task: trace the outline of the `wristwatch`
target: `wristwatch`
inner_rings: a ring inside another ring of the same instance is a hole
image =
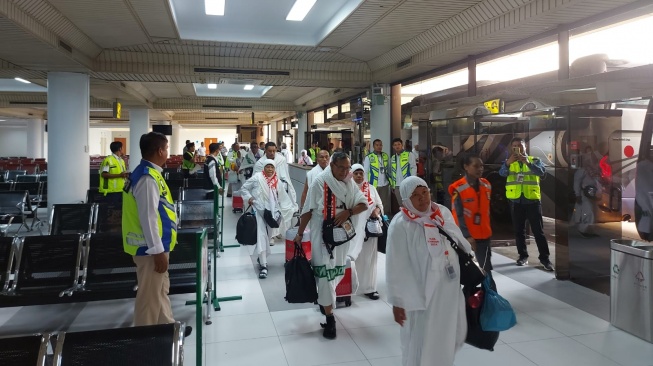
[[[349,215],[349,217],[352,217],[353,215],[354,214],[352,209],[348,209]]]

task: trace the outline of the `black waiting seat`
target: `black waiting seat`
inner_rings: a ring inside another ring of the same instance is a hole
[[[184,178],[183,174],[181,171],[175,170],[177,171],[173,171],[165,172],[167,181],[168,180],[183,180]]]
[[[202,188],[186,188],[181,191],[180,195],[179,200],[184,201],[194,201],[209,200],[209,193],[212,192]]]
[[[95,224],[95,233],[121,233],[122,229],[122,202],[103,202],[97,204]]]
[[[9,181],[16,181],[17,177],[18,176],[27,174],[27,171],[25,170],[10,170],[5,173],[6,175],[6,180]]]
[[[11,226],[12,222],[13,222],[14,216],[6,214],[0,214],[0,237],[2,237],[6,236],[7,232]]]
[[[184,323],[177,322],[169,324],[137,327],[66,333],[58,333],[54,356],[55,366],[104,366],[127,365],[150,366],[171,366],[182,365],[183,359]]]
[[[63,296],[64,292],[77,288],[81,271],[82,248],[82,235],[50,235],[48,236],[29,236],[22,238],[22,242],[18,257],[17,276],[11,284],[10,294],[25,295],[46,296],[56,294]]]
[[[16,239],[12,237],[0,237],[0,286],[2,286],[1,292],[5,292],[8,290],[9,280],[9,276],[13,273],[14,265],[14,255],[15,247],[14,242]]]
[[[181,188],[185,188],[186,186],[186,180],[184,179],[169,179],[171,180],[166,180],[166,182],[170,190],[170,192],[172,196],[173,201],[175,201],[179,200],[180,187]]]
[[[44,365],[47,352],[47,348],[50,338],[49,334],[43,335],[39,334],[27,336],[6,338],[0,338],[0,366],[9,366]]]
[[[49,235],[80,234],[91,233],[94,227],[95,211],[95,204],[90,204],[55,204],[52,207],[49,223],[50,227]]]
[[[98,188],[99,186],[99,178],[100,174],[96,171],[97,172],[91,172],[89,176],[89,187],[94,188]]]
[[[134,294],[133,290],[137,282],[135,265],[131,256],[125,253],[123,249],[122,234],[119,232],[115,233],[97,233],[92,235],[88,249],[87,273],[85,281],[83,285],[84,289],[92,292],[109,291],[123,291],[128,296]]]
[[[28,183],[38,182],[39,180],[39,176],[37,175],[17,175],[15,181],[18,182],[30,182]]]
[[[212,229],[214,224],[214,204],[213,200],[187,201],[178,201],[179,211],[179,229],[185,229],[194,228],[192,229],[207,228]]]
[[[186,187],[189,188],[203,188],[205,187],[207,182],[205,178],[201,177],[196,177],[198,178],[188,178],[187,181]]]
[[[26,223],[26,204],[29,200],[28,193],[27,191],[2,191],[0,194],[0,215],[7,215],[13,217],[14,223],[21,223],[21,227],[19,229]]]
[[[25,182],[17,181],[14,185],[14,191],[28,191],[32,206],[33,205],[40,205],[42,199],[43,187],[43,183],[35,181],[36,182]]]
[[[183,293],[192,293],[196,291],[196,284],[197,250],[197,229],[183,229],[178,231],[177,243],[174,249],[169,256],[169,267],[170,293],[174,294]]]
[[[12,191],[14,186],[14,182],[0,182],[0,191]]]

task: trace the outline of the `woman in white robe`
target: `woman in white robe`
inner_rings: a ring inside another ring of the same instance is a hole
[[[266,209],[271,211],[274,218],[281,214],[282,220],[280,227],[282,228],[290,226],[290,222],[293,214],[297,209],[296,199],[294,196],[294,190],[291,185],[289,190],[292,194],[286,191],[287,185],[278,178],[275,169],[275,164],[273,160],[267,159],[264,163],[264,168],[263,172],[255,174],[248,180],[245,183],[241,189],[243,200],[254,206],[256,212],[257,228],[257,242],[254,248],[254,253],[258,255],[259,269],[259,278],[267,278],[268,271],[267,266],[267,256],[271,254],[270,245],[271,239],[273,232],[264,219],[264,213]]]
[[[472,253],[471,247],[457,226],[449,209],[430,200],[430,192],[425,181],[412,175],[401,183],[400,193],[403,203],[401,210],[393,219],[388,232],[386,263],[386,279],[388,287],[388,301],[393,307],[393,314],[396,322],[402,326],[400,333],[403,366],[453,366],[456,351],[464,344],[467,328],[464,299],[460,285],[460,269],[457,255],[448,242],[447,238],[439,233],[438,227],[441,227],[452,236],[466,252]],[[455,275],[452,279],[446,270],[452,265]]]
[[[380,197],[375,187],[365,180],[365,173],[363,165],[359,164],[353,164],[352,169],[353,179],[366,198],[368,206],[367,210],[360,215],[356,228],[357,235],[352,239],[348,255],[355,263],[355,265],[358,281],[358,293],[361,293],[373,300],[378,300],[379,296],[377,290],[377,270],[378,248],[378,237],[371,237],[366,239],[365,230],[368,218],[375,218],[379,219],[383,210],[383,205]]]
[[[367,209],[367,200],[351,178],[350,174],[351,164],[348,156],[343,153],[336,153],[328,167],[314,179],[309,189],[303,208],[297,235],[293,241],[300,244],[305,228],[309,227],[311,235],[312,264],[317,281],[318,291],[318,304],[323,308],[326,318],[326,323],[321,324],[324,328],[323,336],[328,339],[334,339],[336,335],[335,319],[332,312],[333,306],[336,302],[336,287],[344,275],[348,251],[350,242],[334,247],[331,254],[324,243],[322,235],[322,224],[324,220],[325,192],[327,187],[331,190],[334,203],[326,205],[335,208],[334,225],[339,226],[348,219],[352,220],[353,227],[355,227],[358,216]]]
[[[313,162],[311,158],[307,155],[307,151],[302,149],[301,154],[298,160],[298,164],[308,166],[312,166],[313,164]]]

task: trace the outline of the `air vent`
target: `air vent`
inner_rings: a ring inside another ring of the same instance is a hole
[[[397,63],[397,69],[405,67],[411,64],[412,62],[412,57],[407,59],[406,59]]]
[[[47,105],[47,102],[36,102],[18,101],[10,101],[9,104],[12,105]]]
[[[219,80],[219,84],[240,85],[260,85],[262,81],[263,80],[247,79],[238,79],[222,78]]]
[[[235,117],[223,117],[225,118],[217,117],[206,117],[203,119],[208,120],[239,120],[239,118]]]
[[[194,72],[199,73],[206,73],[229,74],[257,75],[285,76],[290,76],[290,72],[286,71],[260,70],[236,69],[228,69],[206,68],[194,68]]]
[[[73,52],[73,48],[71,46],[64,42],[60,40],[59,41],[59,47],[60,47],[70,53],[72,53]]]
[[[253,107],[251,106],[239,106],[221,105],[202,105],[202,108],[206,108],[225,109],[233,110],[244,109],[250,109]]]

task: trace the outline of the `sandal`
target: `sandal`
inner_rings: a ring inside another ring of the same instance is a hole
[[[259,278],[262,279],[263,279],[267,278],[268,272],[267,267],[262,267],[259,274]]]
[[[378,292],[374,291],[376,292],[368,293],[364,294],[364,295],[373,300],[378,300],[380,297],[378,293]]]

